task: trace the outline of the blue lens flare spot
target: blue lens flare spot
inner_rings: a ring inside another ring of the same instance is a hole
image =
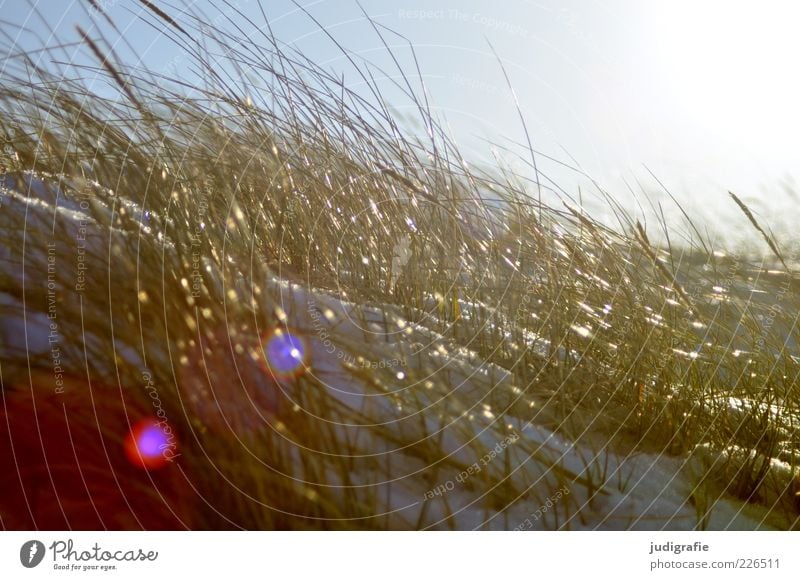
[[[265,359],[269,371],[277,378],[288,378],[295,377],[303,373],[307,367],[308,348],[304,339],[298,334],[285,329],[274,329],[265,335],[264,346]]]
[[[177,444],[175,436],[170,426],[164,421],[159,422],[154,419],[144,419],[135,424],[131,430],[125,442],[125,452],[128,459],[132,464],[143,469],[152,470],[161,468],[177,456]]]

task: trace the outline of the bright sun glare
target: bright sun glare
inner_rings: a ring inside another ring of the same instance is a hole
[[[800,36],[797,32],[800,25],[800,3],[789,0],[746,1],[738,0],[679,0],[657,4],[658,48],[668,79],[675,96],[691,119],[706,130],[752,150],[764,152],[766,146],[772,154],[795,152],[797,140],[800,135]]]

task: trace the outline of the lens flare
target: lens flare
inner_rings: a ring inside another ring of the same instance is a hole
[[[296,377],[303,373],[307,367],[308,349],[305,339],[298,334],[285,329],[273,329],[266,334],[263,345],[267,370],[277,378],[291,378]]]
[[[177,455],[177,444],[175,436],[168,424],[151,419],[144,419],[134,425],[125,441],[124,447],[127,458],[133,465],[149,470],[161,469]]]

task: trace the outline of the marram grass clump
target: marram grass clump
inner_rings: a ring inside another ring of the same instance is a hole
[[[205,81],[193,83],[126,66],[102,37],[79,30],[83,54],[96,60],[95,69],[51,64],[60,46],[11,56],[0,74],[2,297],[5,342],[1,345],[4,414],[10,425],[23,407],[44,437],[33,444],[39,459],[22,458],[27,435],[12,425],[2,442],[10,492],[0,504],[5,527],[253,529],[537,529],[794,527],[798,516],[796,278],[779,245],[738,197],[732,199],[767,243],[761,260],[712,245],[691,227],[679,246],[652,241],[677,237],[677,227],[663,221],[651,232],[607,195],[619,221],[614,229],[568,203],[549,206],[512,171],[476,169],[464,159],[405,74],[395,88],[415,105],[421,133],[405,130],[384,102],[370,66],[352,62],[363,86],[357,91],[301,54],[285,51],[271,34],[242,40],[189,13],[169,16],[147,3],[149,18],[182,48]],[[136,415],[157,416],[181,445],[166,466],[150,472],[117,462],[115,453]],[[59,513],[43,516],[25,486],[35,480],[59,502]],[[63,422],[74,444],[57,453],[46,452]],[[90,90],[80,71],[102,76],[115,92]],[[81,467],[84,487],[61,484],[57,474]],[[288,369],[276,364],[265,344],[288,347]],[[39,323],[48,336],[37,348]]]

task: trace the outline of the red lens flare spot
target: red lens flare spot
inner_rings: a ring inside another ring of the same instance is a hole
[[[143,419],[135,424],[126,438],[124,445],[124,450],[128,459],[134,466],[149,470],[153,470],[161,468],[178,456],[176,438],[170,426],[164,421],[157,421],[153,419]]]

